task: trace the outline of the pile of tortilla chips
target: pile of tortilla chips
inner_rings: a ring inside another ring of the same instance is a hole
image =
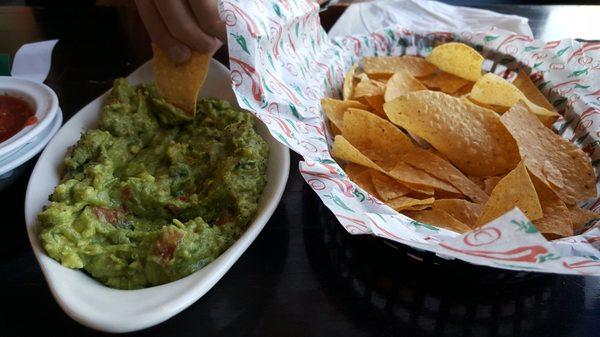
[[[392,208],[418,221],[462,233],[482,226],[515,207],[519,208],[548,239],[571,236],[599,214],[579,208],[577,202],[596,197],[595,175],[589,158],[582,150],[553,132],[550,127],[559,115],[522,69],[513,83],[492,73],[482,73],[483,57],[471,47],[460,43],[447,43],[434,48],[427,59],[414,56],[368,57],[348,71],[344,80],[343,100],[324,98],[321,103],[335,137],[332,152],[334,157],[348,164],[343,167],[349,178],[369,193]]]

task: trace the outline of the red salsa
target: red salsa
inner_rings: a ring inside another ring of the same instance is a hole
[[[33,124],[37,121],[32,108],[23,100],[10,96],[0,95],[0,142],[3,142],[17,133],[26,126]]]

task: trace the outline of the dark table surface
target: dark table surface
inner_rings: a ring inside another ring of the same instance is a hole
[[[590,277],[503,273],[459,263],[438,263],[428,255],[422,262],[410,257],[416,252],[392,246],[372,237],[348,235],[304,182],[297,170],[298,155],[292,155],[290,176],[283,199],[269,222],[253,244],[224,277],[201,299],[181,313],[162,324],[133,334],[139,336],[383,336],[400,335],[529,336],[598,336],[600,332],[600,278]],[[72,6],[65,7],[0,7],[0,52],[13,54],[22,43],[53,38],[61,39],[54,52],[51,72],[47,82],[57,93],[66,119],[110,87],[114,78],[127,75],[150,57],[147,37],[134,10],[128,7]],[[0,193],[3,234],[0,250],[0,336],[65,336],[104,335],[80,325],[68,317],[54,301],[31,251],[24,226],[23,207],[26,186],[35,157],[13,185]],[[527,16],[535,34],[551,39],[567,32],[586,38],[600,37],[600,25],[568,24],[578,17],[600,17],[600,7],[487,5],[483,7],[502,12]],[[339,6],[322,14],[323,24],[328,28],[343,11]],[[224,62],[227,56],[221,50],[216,57]],[[563,23],[570,27],[557,30]]]

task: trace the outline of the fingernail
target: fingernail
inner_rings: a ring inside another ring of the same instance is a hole
[[[190,58],[191,54],[191,53],[190,49],[184,46],[179,45],[175,45],[170,48],[168,52],[171,59],[173,61],[177,63],[181,63],[186,61]]]

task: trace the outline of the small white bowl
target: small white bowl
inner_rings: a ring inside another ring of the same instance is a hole
[[[0,191],[9,185],[16,178],[21,174],[20,166],[40,152],[47,144],[56,133],[60,127],[63,119],[62,112],[59,107],[58,111],[51,124],[37,136],[33,138],[30,142],[18,149],[9,153],[0,159]]]
[[[0,76],[0,95],[5,95],[15,97],[24,100],[35,112],[36,122],[31,125],[26,126],[13,136],[0,143],[0,159],[14,152],[31,141],[49,126],[54,119],[59,108],[58,99],[54,91],[44,84],[22,79],[6,76]]]
[[[84,130],[94,127],[99,116],[106,94],[104,94],[86,106],[66,123],[48,145],[35,166],[28,185],[25,203],[25,216],[28,235],[35,255],[54,297],[63,310],[74,319],[82,324],[92,328],[108,332],[127,332],[146,328],[162,322],[183,310],[204,295],[228,270],[255,239],[275,210],[283,193],[287,181],[289,168],[289,150],[271,136],[267,127],[262,123],[257,123],[257,131],[267,142],[270,149],[270,155],[267,171],[268,182],[262,194],[257,213],[245,232],[235,243],[214,261],[202,269],[182,279],[162,285],[138,290],[118,290],[104,286],[83,272],[64,267],[47,255],[40,244],[38,233],[37,215],[48,202],[48,195],[52,193],[60,178],[59,169],[69,146],[75,144]],[[235,97],[232,91],[228,69],[212,59],[205,84],[199,96],[221,98],[235,103]],[[153,80],[152,66],[149,61],[128,77],[129,83],[136,84]]]

